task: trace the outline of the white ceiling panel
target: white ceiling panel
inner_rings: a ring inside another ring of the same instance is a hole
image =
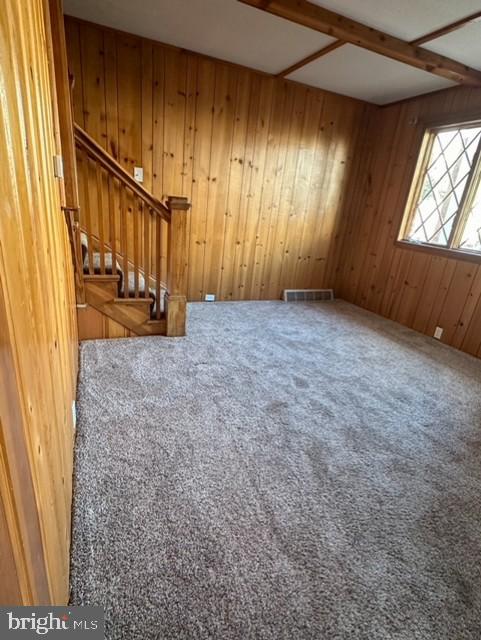
[[[347,44],[292,73],[288,78],[338,93],[361,99],[378,104],[383,104],[455,85],[450,81],[358,47]]]
[[[313,3],[400,38],[407,40],[412,40],[478,11],[481,7],[480,0],[309,0]]]
[[[271,73],[278,73],[304,57],[334,41],[330,37],[268,14],[233,0],[123,0],[64,0],[64,10],[66,14],[138,35]]]
[[[476,68],[481,70],[481,21],[468,24],[453,32],[423,45],[425,47],[437,53],[457,60],[471,67]]]

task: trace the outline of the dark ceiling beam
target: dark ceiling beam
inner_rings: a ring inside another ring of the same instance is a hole
[[[277,74],[278,77],[285,77],[289,75],[298,69],[308,64],[313,61],[318,59],[345,44],[342,40],[337,40],[324,47],[318,51],[306,57]]]
[[[266,0],[238,0],[243,3],[262,10],[343,41],[372,51],[390,58],[461,84],[472,86],[481,86],[481,72],[449,58],[440,55],[390,35],[367,26],[304,0],[270,0],[266,6]]]
[[[418,46],[436,39],[461,28],[471,23],[481,20],[481,11],[478,12],[449,24],[416,39],[410,42],[411,45]]]

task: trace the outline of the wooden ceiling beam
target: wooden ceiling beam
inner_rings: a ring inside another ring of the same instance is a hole
[[[411,45],[418,46],[436,39],[461,28],[471,23],[481,20],[481,11],[478,12],[449,24],[445,26],[433,31],[410,42]]]
[[[285,77],[289,75],[298,69],[308,64],[313,61],[318,59],[345,44],[345,41],[337,40],[333,42],[314,53],[306,57],[277,74],[277,77]]]
[[[469,24],[476,22],[481,21],[481,10],[475,13],[458,20],[426,34],[414,40],[409,42],[410,45],[419,46],[457,30]],[[320,58],[347,43],[343,40],[336,40],[336,41],[324,47],[318,51],[306,57],[277,74],[277,77],[285,77],[302,67]],[[264,4],[259,7],[265,10],[272,0],[264,0]]]
[[[397,38],[309,2],[305,0],[270,0],[266,6],[265,0],[237,0],[243,3],[262,10],[338,39],[372,51],[385,56],[458,83],[473,86],[481,86],[481,72],[463,64]]]

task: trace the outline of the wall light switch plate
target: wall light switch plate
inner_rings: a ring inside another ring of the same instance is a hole
[[[143,183],[144,179],[144,172],[143,167],[134,167],[134,178],[137,182],[142,183]]]
[[[56,178],[63,179],[64,177],[63,157],[60,155],[55,155],[53,156],[54,166],[54,175]]]
[[[442,338],[443,332],[443,328],[437,326],[434,333],[434,338],[439,340]]]
[[[216,297],[215,294],[205,294],[205,301],[209,301],[211,302],[215,301]]]

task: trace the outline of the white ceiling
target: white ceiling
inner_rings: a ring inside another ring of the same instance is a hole
[[[64,10],[67,14],[173,45],[271,73],[278,73],[292,64],[334,41],[333,38],[255,9],[234,0],[129,0],[64,0]]]
[[[481,0],[309,0],[313,3],[397,37],[410,41],[460,19],[472,14],[481,9]]]
[[[434,75],[353,45],[347,44],[299,69],[288,77],[294,80],[379,104],[385,104],[424,93],[454,86],[454,83]]]
[[[277,73],[330,43],[333,39],[325,35],[232,0],[79,0],[64,0],[64,13],[87,20],[267,72]],[[454,85],[447,80],[352,45],[345,45],[293,73],[289,78],[311,85],[379,104],[383,104]],[[321,6],[406,40],[412,40],[481,9],[481,0],[310,0]],[[474,67],[481,68],[481,23],[475,23],[429,43],[425,47]]]
[[[425,47],[440,54],[457,60],[467,65],[481,70],[481,21],[468,24],[460,29],[433,41],[425,44]]]

